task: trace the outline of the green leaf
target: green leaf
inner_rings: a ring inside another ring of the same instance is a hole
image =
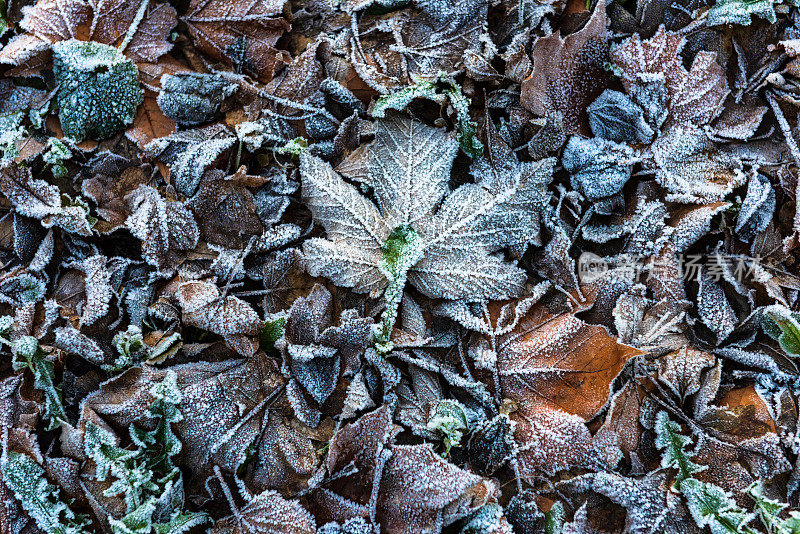
[[[308,147],[308,143],[306,139],[302,137],[298,137],[289,141],[284,145],[276,150],[281,154],[291,155],[292,156],[297,157],[305,151]]]
[[[762,316],[762,326],[765,332],[773,338],[778,341],[782,349],[790,356],[800,356],[800,314],[780,305],[773,305],[766,308]]]
[[[728,534],[751,533],[756,532],[746,525],[755,518],[755,513],[749,513],[737,505],[731,494],[712,484],[701,482],[693,478],[688,478],[680,485],[680,491],[684,496],[691,515],[699,527],[708,526],[712,534]]]
[[[708,17],[707,22],[710,26],[725,24],[737,24],[746,26],[751,24],[753,15],[757,16],[770,22],[775,23],[777,19],[773,4],[773,0],[721,0],[708,11]]]
[[[8,27],[7,10],[7,0],[0,0],[0,37],[4,34]]]
[[[113,343],[119,355],[112,364],[103,364],[103,369],[107,371],[120,371],[139,364],[149,358],[149,348],[144,342],[142,332],[140,328],[131,324],[126,331],[117,332],[113,339]]]
[[[277,354],[277,349],[274,347],[276,342],[283,337],[286,321],[286,317],[280,317],[271,321],[266,321],[259,333],[259,345],[261,350],[268,354],[273,355]]]
[[[55,79],[59,86],[57,100],[61,125],[65,135],[76,141],[87,139],[103,139],[121,130],[127,125],[132,123],[137,109],[143,99],[143,92],[139,85],[137,66],[115,48],[101,43],[79,41],[73,39],[53,44]]]
[[[27,134],[27,130],[23,126],[23,122],[27,114],[24,110],[14,112],[0,115],[0,148],[3,152],[2,159],[14,159],[19,153],[15,142],[23,140]]]
[[[459,144],[462,151],[473,159],[481,157],[483,153],[483,145],[476,137],[477,124],[471,118],[469,114],[469,107],[470,101],[463,94],[460,87],[452,81],[450,81],[451,87],[447,94],[449,95],[450,101],[457,113],[457,123]]]
[[[87,456],[95,462],[96,466],[95,478],[100,481],[104,481],[110,473],[116,480],[103,492],[106,497],[124,496],[128,514],[146,502],[146,492],[157,492],[157,486],[152,482],[153,474],[143,465],[141,449],[129,450],[119,447],[113,434],[101,428],[89,421],[84,434],[84,449]]]
[[[691,442],[691,438],[680,434],[681,429],[679,425],[669,419],[668,414],[664,411],[657,413],[655,425],[656,438],[655,443],[658,449],[662,451],[661,466],[665,468],[675,468],[678,472],[675,481],[676,488],[680,490],[682,482],[696,473],[706,469],[690,460],[693,454],[685,449]]]
[[[58,489],[53,485],[49,484],[44,476],[44,470],[30,456],[10,451],[2,465],[3,480],[5,484],[13,493],[23,508],[36,523],[39,528],[49,534],[82,534],[87,521],[84,517],[75,515],[64,502],[60,501]]]
[[[43,154],[43,161],[52,166],[51,169],[56,178],[62,178],[67,175],[67,170],[63,163],[72,158],[72,153],[64,143],[56,138],[50,138],[48,142],[49,150]]]
[[[392,94],[380,97],[373,108],[372,115],[377,118],[384,118],[387,110],[392,109],[402,112],[415,98],[424,98],[441,104],[448,97],[457,115],[456,119],[459,145],[463,152],[475,160],[483,154],[483,144],[475,137],[477,126],[469,114],[470,101],[462,92],[460,87],[451,79],[445,76],[441,76],[434,81],[423,81]]]
[[[386,110],[393,109],[402,112],[415,98],[422,98],[442,103],[445,97],[437,92],[437,83],[427,81],[423,81],[391,94],[380,96],[373,108],[372,113],[373,117],[380,118],[385,118]]]
[[[397,312],[402,299],[407,277],[408,270],[418,262],[424,250],[424,244],[415,230],[409,225],[400,225],[393,230],[381,247],[381,259],[378,266],[389,282],[384,294],[385,306],[381,322],[374,326],[373,338],[377,349],[382,353],[388,352],[393,348],[390,339],[392,330],[397,317]]]
[[[162,523],[153,525],[156,534],[181,534],[196,526],[202,525],[210,520],[210,517],[204,513],[193,512],[185,513],[176,511],[173,515],[168,523]]]
[[[37,339],[31,336],[24,336],[15,341],[13,347],[14,357],[12,363],[14,370],[29,369],[34,375],[34,387],[42,391],[45,399],[44,412],[44,417],[47,422],[46,430],[52,430],[59,427],[63,421],[67,421],[67,417],[63,407],[61,389],[55,385],[54,363],[48,358],[48,353],[40,346]]]
[[[174,476],[176,468],[170,459],[181,451],[182,444],[172,430],[171,425],[182,420],[182,416],[176,406],[182,401],[182,396],[177,386],[177,374],[173,371],[168,371],[163,381],[154,385],[149,391],[155,399],[148,409],[148,416],[157,420],[156,427],[150,431],[143,430],[133,425],[129,429],[130,435],[135,444],[144,449],[147,457],[146,467],[160,475],[164,481]]]
[[[427,426],[428,430],[438,431],[442,433],[444,437],[444,442],[446,449],[444,454],[448,454],[451,447],[460,445],[462,436],[468,431],[469,427],[467,416],[464,407],[457,401],[445,399],[438,401],[428,421]]]
[[[545,534],[561,534],[566,517],[566,513],[562,504],[557,500],[545,514]]]
[[[155,509],[155,499],[151,498],[128,513],[120,519],[109,518],[109,523],[114,534],[150,534],[153,528],[152,521],[152,516]]]
[[[504,515],[503,508],[499,505],[495,503],[490,503],[483,506],[474,512],[464,520],[458,534],[488,534],[505,532],[504,527],[508,526],[505,520]]]

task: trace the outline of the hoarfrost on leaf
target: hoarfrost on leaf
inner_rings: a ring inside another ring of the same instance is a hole
[[[99,43],[73,40],[59,42],[53,45],[54,63],[54,74],[59,87],[57,100],[61,125],[65,134],[77,142],[86,139],[102,139],[110,136],[132,123],[138,107],[143,99],[143,92],[139,85],[138,68],[116,48]]]
[[[644,112],[640,106],[623,93],[608,89],[588,106],[589,124],[594,135],[601,138],[619,142],[628,141],[637,141],[641,143],[650,143],[655,133],[653,129],[645,119]]]

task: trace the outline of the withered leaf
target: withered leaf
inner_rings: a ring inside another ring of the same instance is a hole
[[[316,533],[314,517],[298,503],[286,500],[276,491],[267,490],[252,498],[241,510],[237,510],[234,515],[226,517],[216,522],[211,532],[218,534],[310,534]]]
[[[523,80],[520,99],[523,107],[542,117],[557,111],[563,115],[566,132],[589,134],[586,109],[606,88],[608,77],[603,65],[608,61],[608,45],[606,39],[606,5],[600,2],[584,28],[565,37],[555,33],[537,40],[532,50],[533,69],[529,77]]]
[[[601,326],[586,324],[572,313],[554,315],[543,306],[537,304],[510,333],[498,339],[497,360],[502,395],[520,406],[510,417],[516,422],[515,437],[519,449],[517,460],[524,476],[532,476],[535,471],[555,472],[578,464],[594,469],[613,467],[619,459],[616,444],[606,436],[592,437],[585,423],[592,418],[608,400],[611,384],[629,359],[641,353],[636,349],[620,344]]]
[[[219,2],[212,0],[193,0],[186,15],[182,18],[186,23],[198,49],[216,59],[225,61],[239,70],[253,75],[268,83],[280,69],[291,60],[288,53],[275,48],[276,43],[283,33],[291,28],[289,24],[281,15],[286,0],[272,0],[260,2],[249,0],[236,0],[229,2]]]
[[[707,51],[698,52],[689,71],[683,66],[680,53],[685,45],[685,38],[679,34],[667,31],[662,25],[653,37],[644,41],[636,34],[611,51],[611,60],[622,69],[622,81],[628,90],[638,81],[649,75],[662,75],[669,97],[668,107],[670,114],[670,122],[680,124],[689,123],[700,125],[708,123],[716,114],[728,92],[728,87],[723,68],[717,63],[715,54]]]
[[[142,241],[142,253],[147,262],[160,269],[167,270],[175,268],[182,259],[182,252],[196,247],[199,237],[199,230],[191,212],[180,201],[169,201],[162,198],[158,191],[150,186],[142,184],[124,198],[131,213],[124,223],[134,236]]]

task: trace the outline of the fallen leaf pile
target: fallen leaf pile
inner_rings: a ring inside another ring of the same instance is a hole
[[[622,534],[787,534],[800,532],[800,4],[797,0],[550,0],[0,0],[0,506],[0,534],[379,534]]]

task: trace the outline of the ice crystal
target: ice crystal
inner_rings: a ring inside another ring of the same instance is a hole
[[[57,99],[61,124],[65,134],[76,141],[81,141],[87,138],[102,139],[116,133],[132,122],[138,107],[143,99],[143,92],[139,85],[137,67],[116,48],[99,43],[79,41],[72,39],[53,44],[54,62],[54,74],[59,87]]]

